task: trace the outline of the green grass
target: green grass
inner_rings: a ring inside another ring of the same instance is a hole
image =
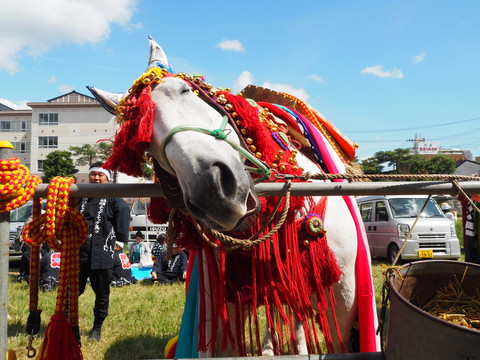
[[[126,359],[164,358],[164,348],[169,339],[178,334],[185,299],[184,284],[179,284],[160,286],[153,286],[149,280],[134,285],[111,289],[109,313],[102,329],[102,340],[98,343],[89,339],[87,335],[92,326],[93,320],[93,311],[94,293],[88,285],[86,291],[79,299],[79,323],[82,345],[82,352],[85,360],[112,359]],[[16,274],[12,271],[9,276],[9,315],[11,319],[8,323],[8,348],[16,351],[18,360],[26,358],[26,347],[28,343],[28,337],[25,330],[25,325],[29,314],[28,303],[28,284],[16,282]],[[39,351],[45,329],[55,308],[55,300],[56,292],[39,292],[39,308],[43,310],[41,329],[39,334],[32,345]]]
[[[185,299],[184,284],[157,286],[151,285],[151,281],[147,280],[134,285],[111,289],[109,314],[102,329],[102,340],[98,343],[88,339],[87,333],[92,327],[94,294],[89,285],[79,300],[80,331],[83,357],[87,360],[110,359],[151,359],[164,357],[164,348],[169,339],[178,334]],[[18,359],[26,358],[26,347],[28,343],[28,337],[25,331],[25,325],[29,314],[28,305],[28,284],[16,282],[16,269],[11,268],[9,278],[9,314],[12,318],[8,323],[8,348],[16,351]],[[40,292],[39,308],[43,309],[41,331],[33,344],[36,349],[40,348],[45,329],[54,310],[56,292]],[[382,262],[373,260],[373,274],[378,311],[381,305],[381,292],[384,279]]]

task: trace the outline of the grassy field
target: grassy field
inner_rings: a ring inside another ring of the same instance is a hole
[[[110,300],[109,314],[102,329],[102,341],[96,342],[89,339],[87,335],[92,326],[94,294],[89,286],[84,294],[80,298],[80,307],[79,311],[80,323],[80,330],[84,359],[88,360],[109,359],[128,359],[163,358],[163,350],[168,340],[178,333],[184,302],[184,286],[179,284],[170,286],[153,286],[148,280],[135,285],[112,289]],[[28,337],[25,331],[25,325],[29,314],[28,303],[28,287],[26,283],[17,283],[13,270],[9,277],[9,315],[11,319],[8,323],[8,348],[16,351],[18,359],[25,359]],[[43,338],[44,331],[54,310],[56,292],[40,292],[39,298],[39,308],[43,310],[41,331],[38,338],[34,340],[34,347],[39,349]]]
[[[102,330],[102,341],[97,343],[89,339],[87,335],[92,326],[94,293],[88,285],[84,294],[80,298],[80,329],[83,355],[85,360],[111,359],[122,360],[163,358],[164,348],[169,339],[178,334],[184,303],[185,296],[183,283],[169,286],[154,286],[148,279],[138,284],[117,288],[112,288],[109,313]],[[25,331],[25,327],[29,312],[28,305],[28,286],[25,282],[19,283],[16,280],[17,269],[12,265],[10,270],[9,279],[9,314],[11,318],[8,323],[8,348],[16,351],[18,359],[25,359],[28,337]],[[55,307],[55,292],[40,292],[39,307],[43,310],[42,317],[42,324],[39,337],[34,340],[33,346],[39,350],[44,332]],[[374,261],[373,272],[376,294],[377,306],[381,305],[381,290],[383,282],[383,269],[380,262]]]

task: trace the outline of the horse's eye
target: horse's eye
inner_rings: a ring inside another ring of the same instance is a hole
[[[190,87],[187,86],[183,88],[182,87],[181,94],[183,94],[187,93],[191,91]]]

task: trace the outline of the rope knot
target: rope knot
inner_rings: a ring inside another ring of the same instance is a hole
[[[7,212],[19,207],[26,203],[34,194],[38,184],[41,183],[41,178],[37,176],[30,176],[30,171],[25,165],[21,164],[19,159],[14,157],[14,158],[2,160],[0,162],[0,212]]]
[[[225,140],[230,132],[230,129],[215,129],[210,132],[210,135],[214,136],[217,139],[221,140]]]

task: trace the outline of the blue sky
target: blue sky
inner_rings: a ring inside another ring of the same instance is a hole
[[[218,87],[230,87],[235,91],[250,83],[292,93],[306,101],[323,114],[360,147],[356,153],[360,159],[372,156],[376,151],[410,147],[413,143],[406,141],[417,134],[446,148],[470,149],[474,156],[480,156],[480,20],[480,1],[416,0],[412,1],[368,0],[292,1],[276,0],[231,2],[227,1],[87,0],[18,0],[3,3],[0,15],[0,102],[13,106],[21,106],[27,102],[42,102],[73,90],[87,94],[86,84],[113,92],[124,92],[145,69],[148,59],[148,35],[152,35],[166,52],[175,71],[203,73],[207,81]]]

